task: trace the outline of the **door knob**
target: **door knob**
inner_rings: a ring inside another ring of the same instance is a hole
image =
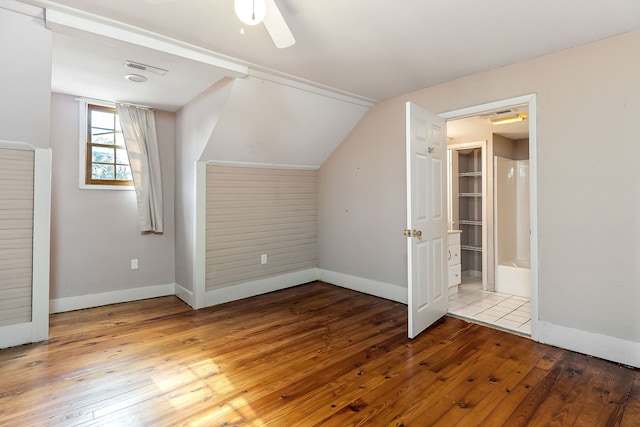
[[[403,229],[403,234],[408,237],[421,237],[422,235],[422,231],[414,229],[413,230],[405,229],[404,231]]]

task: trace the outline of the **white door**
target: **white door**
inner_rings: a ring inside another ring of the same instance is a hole
[[[408,337],[412,339],[447,313],[448,306],[447,267],[447,228],[446,169],[447,153],[445,120],[408,101],[406,110],[407,186],[407,228],[404,232],[408,239]]]

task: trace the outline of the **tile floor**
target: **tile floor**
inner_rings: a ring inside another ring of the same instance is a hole
[[[525,335],[531,335],[531,303],[529,298],[482,290],[481,282],[474,282],[460,284],[458,293],[449,296],[449,314],[459,317],[475,321]]]

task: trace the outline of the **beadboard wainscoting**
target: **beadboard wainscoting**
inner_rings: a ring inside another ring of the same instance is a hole
[[[207,298],[207,305],[216,304],[231,297],[218,290],[238,285],[265,284],[265,279],[306,271],[317,268],[317,170],[279,169],[207,165],[206,190],[206,271],[205,278]],[[248,296],[252,292],[248,289],[241,295]],[[224,296],[219,302],[216,295]],[[263,293],[257,289],[255,293]]]
[[[13,325],[32,321],[32,277],[34,174],[34,151],[25,150],[0,149],[0,326]]]
[[[49,295],[49,262],[50,185],[51,163],[50,150],[31,147],[23,143],[0,141],[0,348],[18,345],[47,339],[49,322],[47,306]]]

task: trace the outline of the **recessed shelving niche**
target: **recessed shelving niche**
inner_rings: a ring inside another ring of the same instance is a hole
[[[461,238],[461,252],[462,270],[468,275],[477,275],[482,274],[482,235],[483,219],[482,215],[483,197],[483,177],[482,148],[457,150],[458,158],[458,191],[459,227],[462,231]]]

